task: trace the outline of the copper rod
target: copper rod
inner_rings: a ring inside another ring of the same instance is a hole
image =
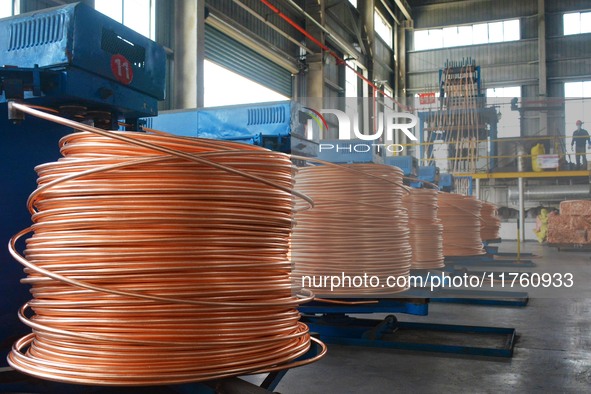
[[[441,268],[444,266],[443,243],[443,225],[437,215],[438,207],[438,190],[422,188],[420,189],[412,189],[409,195],[404,198],[404,204],[408,211],[410,234],[410,242],[412,250],[411,268],[416,269],[428,269]]]
[[[481,240],[486,241],[495,240],[500,238],[499,234],[500,230],[501,222],[498,216],[498,211],[496,205],[488,202],[483,202],[481,213]]]
[[[37,167],[38,187],[27,202],[34,223],[11,238],[10,253],[24,266],[27,276],[22,282],[30,285],[33,299],[20,310],[19,319],[34,331],[16,343],[7,360],[14,369],[44,379],[81,384],[127,386],[183,383],[290,368],[316,361],[327,351],[321,343],[320,355],[303,361],[293,361],[308,352],[312,342],[306,326],[299,321],[298,305],[314,297],[308,290],[294,296],[288,255],[296,198],[299,206],[310,206],[312,199],[292,189],[295,170],[288,156],[257,147],[233,143],[171,136],[166,134],[108,132],[17,106],[30,114],[85,130],[65,137],[59,142],[63,158]],[[23,254],[17,250],[16,241],[31,232]]]
[[[438,215],[443,225],[443,250],[444,256],[465,256],[480,255],[485,253],[480,235],[480,214],[482,202],[474,198],[452,193],[439,193],[438,198],[439,206]]]
[[[311,210],[296,213],[296,222],[292,242],[291,255],[295,266],[293,276],[295,286],[309,286],[305,279],[311,277],[319,279],[329,276],[344,276],[352,277],[375,276],[380,280],[376,287],[365,284],[361,286],[342,286],[335,288],[329,283],[314,283],[313,291],[324,298],[341,297],[374,297],[397,293],[406,290],[407,286],[386,286],[388,277],[405,277],[409,275],[411,252],[410,246],[407,210],[402,206],[402,197],[409,192],[402,184],[402,171],[396,167],[373,164],[353,164],[349,165],[327,165],[301,168],[296,176],[296,189],[314,199],[315,207]]]

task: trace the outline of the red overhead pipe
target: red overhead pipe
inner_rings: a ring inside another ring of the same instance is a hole
[[[342,64],[354,71],[355,74],[376,91],[378,91],[398,105],[402,108],[409,110],[409,107],[400,103],[392,97],[388,95],[375,84],[360,73],[353,67],[347,64],[345,60],[327,46],[313,36],[298,24],[272,4],[267,0],[261,0],[262,3],[281,18],[301,33],[311,41],[334,58],[335,58],[338,64]]]

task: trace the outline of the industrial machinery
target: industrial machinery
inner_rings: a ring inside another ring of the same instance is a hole
[[[421,145],[419,149],[419,157],[425,164],[438,166],[442,172],[454,173],[459,172],[475,172],[481,170],[496,168],[496,144],[488,140],[496,140],[498,119],[495,107],[486,107],[486,99],[482,89],[480,66],[476,65],[475,61],[471,59],[464,59],[460,62],[446,62],[445,66],[439,72],[439,104],[437,109],[419,112],[419,127],[420,141],[425,141],[429,143],[426,147]],[[481,157],[490,156],[488,162]]]
[[[29,103],[54,108],[65,116],[85,121],[91,121],[106,128],[116,128],[117,122],[124,121],[129,129],[135,129],[138,117],[157,115],[157,101],[164,99],[165,63],[165,53],[163,48],[140,34],[82,4],[75,4],[12,17],[0,22],[0,44],[2,96],[2,101],[25,100]],[[11,120],[15,120],[16,114],[10,113]]]
[[[392,156],[384,158],[384,164],[398,167],[403,170],[404,176],[411,177],[416,176],[418,172],[418,160],[412,156],[409,155],[405,156]]]
[[[139,119],[157,115],[157,103],[164,98],[166,58],[164,49],[153,41],[81,3],[76,3],[17,16],[0,20],[0,128],[2,132],[0,147],[0,159],[4,170],[0,176],[3,191],[0,195],[0,210],[1,220],[0,237],[5,245],[12,236],[30,225],[31,217],[26,207],[27,198],[37,185],[34,167],[42,163],[56,160],[60,156],[58,142],[61,137],[72,132],[71,129],[31,117],[24,119],[22,114],[12,108],[11,103],[19,102],[42,107],[47,111],[101,128],[111,130],[123,128],[130,131],[139,131]],[[0,337],[1,349],[0,358],[4,360],[14,341],[31,330],[19,322],[17,312],[31,297],[27,287],[18,282],[24,275],[21,266],[15,262],[5,246],[0,249],[2,272],[0,279]],[[0,371],[0,392],[112,392],[104,388],[58,384],[26,377],[6,367],[5,360]],[[225,392],[271,392],[286,371],[271,374],[261,387],[234,378],[207,384],[191,385],[191,392],[213,393],[215,389],[224,387]],[[278,138],[273,142],[275,147],[283,146],[285,136],[277,131]],[[258,115],[270,115],[255,113],[253,123],[260,122]],[[279,113],[273,113],[273,118],[280,119]],[[266,140],[263,132],[262,141]]]
[[[300,105],[291,101],[269,103],[240,105],[222,107],[167,111],[163,112],[156,117],[142,119],[141,123],[148,127],[166,131],[176,135],[236,141],[261,146],[272,150],[309,157],[316,157],[318,153],[318,141],[306,138],[305,127],[305,113]]]

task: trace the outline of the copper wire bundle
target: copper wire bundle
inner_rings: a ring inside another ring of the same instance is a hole
[[[27,201],[34,224],[11,239],[11,254],[24,265],[33,298],[20,312],[21,320],[34,331],[16,343],[8,359],[11,366],[33,376],[62,382],[100,385],[148,385],[180,383],[282,369],[311,362],[322,356],[304,361],[292,362],[310,349],[308,328],[300,321],[296,307],[311,297],[293,297],[290,278],[291,264],[287,258],[293,211],[293,167],[287,155],[241,144],[141,133],[104,132],[20,107],[30,113],[105,136],[84,132],[67,135],[60,142],[63,159],[38,166],[38,187]],[[24,258],[15,249],[16,240],[32,230],[33,236],[27,240]],[[35,313],[31,319],[26,315],[27,307]]]
[[[422,189],[411,189],[410,194],[404,197],[404,205],[408,209],[410,236],[410,242],[412,250],[411,269],[427,269],[440,268],[444,266],[442,226],[441,222],[437,216],[438,204],[438,191],[434,189],[420,188]]]
[[[498,216],[497,207],[496,205],[488,202],[483,202],[481,213],[481,237],[482,241],[496,240],[500,238],[499,234],[501,222]]]
[[[485,253],[480,236],[480,213],[482,202],[474,198],[452,193],[439,193],[438,198],[439,208],[438,215],[443,225],[443,252],[444,256],[467,256],[480,255]]]
[[[311,287],[314,292],[325,297],[355,297],[393,294],[405,290],[405,286],[386,286],[387,276],[407,277],[409,273],[411,252],[409,241],[408,216],[401,203],[403,195],[408,193],[402,184],[402,171],[396,167],[373,164],[352,164],[343,166],[327,165],[301,168],[296,176],[296,190],[313,198],[315,206],[312,210],[297,212],[291,251],[294,267],[294,286]],[[377,276],[379,283],[376,288],[366,283],[356,287],[353,279],[365,276]],[[328,276],[345,277],[341,286],[331,288],[331,283],[322,280]]]

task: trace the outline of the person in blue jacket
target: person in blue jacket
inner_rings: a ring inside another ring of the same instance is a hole
[[[577,119],[576,123],[577,129],[574,131],[573,136],[571,143],[571,149],[574,145],[575,149],[576,165],[577,169],[582,169],[587,170],[586,148],[588,144],[591,148],[591,140],[588,131],[582,128],[583,121]],[[582,159],[582,164],[579,164],[581,159]]]

